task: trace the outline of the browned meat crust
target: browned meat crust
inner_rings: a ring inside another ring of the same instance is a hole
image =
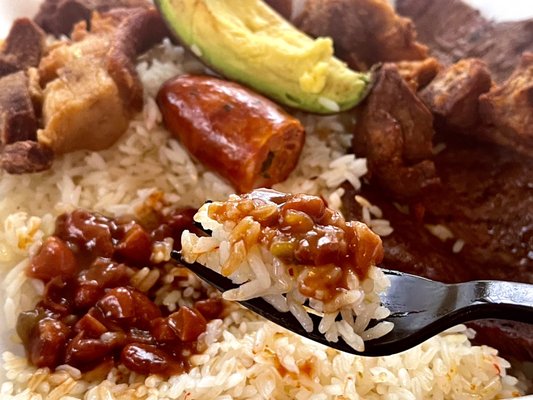
[[[37,66],[44,52],[45,46],[45,34],[37,25],[27,18],[16,19],[13,24],[0,52],[0,77],[18,71]]]
[[[337,56],[347,62],[350,67],[359,70],[367,70],[375,63],[388,61],[417,60],[427,58],[427,48],[416,41],[416,33],[410,20],[398,16],[386,0],[308,0],[303,13],[292,22],[299,28],[314,37],[327,36],[333,39]],[[270,0],[270,5],[286,16],[291,10],[291,6],[284,1]]]
[[[151,2],[144,0],[45,0],[41,5],[39,11],[33,20],[38,24],[47,32],[58,36],[62,34],[66,35],[70,35],[74,26],[77,22],[84,21],[89,25],[92,11],[106,12],[114,8],[126,8],[147,7],[151,7]]]
[[[27,140],[16,142],[5,146],[1,155],[0,153],[0,165],[7,173],[14,174],[32,173],[46,170],[51,167],[53,160],[53,151],[48,147],[35,141]]]
[[[496,143],[513,148],[529,156],[533,156],[533,52],[523,54],[520,65],[502,85],[494,87],[487,93],[482,95],[479,100],[481,117],[487,128],[481,130],[481,134],[485,135],[487,139]]]
[[[432,55],[436,57],[445,64],[450,65],[462,59],[471,57],[480,58],[486,62],[498,82],[502,81],[507,78],[515,67],[522,52],[527,51],[533,51],[533,19],[501,23],[494,23],[483,18],[480,13],[460,0],[437,1],[433,0],[396,0],[397,9],[400,14],[412,19],[416,27],[420,41],[429,46]]]
[[[34,110],[31,96],[29,79],[24,71],[20,71],[0,78],[0,146],[23,140],[36,140],[36,132],[38,125]]]
[[[436,123],[447,130],[452,129],[466,134],[472,133],[480,121],[478,109],[479,105],[479,96],[491,89],[491,76],[484,62],[478,59],[464,59],[440,72],[437,76],[419,95],[421,99],[432,112],[436,118]]]
[[[400,74],[409,85],[414,92],[422,89],[428,85],[435,77],[441,68],[440,64],[434,57],[430,57],[423,60],[417,61],[401,61],[396,63]]]
[[[432,156],[433,119],[430,112],[402,78],[395,64],[386,64],[377,72],[374,87],[362,106],[357,109],[357,121],[353,143],[355,154],[366,156],[372,180],[376,181],[382,188],[397,198],[405,198],[415,196],[438,182],[435,172]]]

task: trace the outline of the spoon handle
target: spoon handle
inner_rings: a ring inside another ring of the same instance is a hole
[[[529,284],[521,283],[498,281],[473,281],[456,285],[458,290],[456,309],[462,309],[464,314],[462,318],[470,320],[486,318],[504,319],[528,323],[533,323],[533,285]]]

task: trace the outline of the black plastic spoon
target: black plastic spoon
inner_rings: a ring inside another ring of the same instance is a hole
[[[281,313],[262,298],[258,298],[239,302],[244,306],[267,319],[295,333],[325,345],[345,352],[367,356],[382,356],[397,353],[411,348],[455,325],[470,321],[489,318],[511,320],[533,324],[533,285],[529,284],[499,281],[474,281],[456,284],[445,284],[409,274],[383,269],[391,282],[391,287],[381,298],[382,305],[388,308],[392,314],[384,320],[394,323],[394,329],[385,336],[365,342],[365,349],[362,353],[355,350],[340,338],[337,342],[327,341],[323,334],[318,331],[320,316],[310,314],[315,328],[312,332],[307,332],[290,312]],[[172,257],[187,267],[202,279],[223,292],[238,287],[230,280],[198,263],[188,264],[183,261],[179,252],[173,252]]]

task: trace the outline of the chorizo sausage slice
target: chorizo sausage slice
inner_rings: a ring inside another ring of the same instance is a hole
[[[264,186],[268,187],[286,179],[296,165],[305,140],[305,133],[302,124],[271,101],[246,89],[238,84],[207,76],[182,75],[166,82],[159,91],[157,101],[166,126],[174,136],[178,138],[191,154],[207,167],[215,171],[230,182],[238,192],[246,192],[256,187]]]

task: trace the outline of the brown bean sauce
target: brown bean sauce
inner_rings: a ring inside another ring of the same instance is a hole
[[[165,376],[181,373],[189,368],[188,357],[198,351],[198,338],[206,329],[207,321],[220,317],[224,309],[221,298],[209,298],[205,292],[194,302],[193,307],[182,306],[173,311],[154,303],[155,295],[169,266],[154,264],[151,260],[152,248],[155,242],[168,237],[174,238],[175,247],[180,245],[181,232],[186,229],[194,231],[193,216],[196,209],[175,210],[166,216],[153,215],[142,223],[129,217],[110,218],[80,209],[57,217],[54,235],[46,238],[37,254],[30,260],[27,275],[45,282],[45,291],[42,299],[34,309],[20,314],[17,323],[17,331],[24,344],[29,360],[38,367],[54,368],[62,364],[69,364],[90,374],[95,370],[100,375],[118,362],[135,372],[142,374],[159,374]],[[144,292],[133,277],[144,267],[159,271],[158,281]]]
[[[237,223],[248,218],[259,223],[261,227],[256,239],[249,228],[242,236],[234,232],[230,240],[234,242],[242,239],[246,242],[250,242],[252,237],[268,247],[273,255],[285,262],[294,276],[300,276],[298,284],[302,294],[327,302],[331,300],[343,289],[347,289],[347,279],[350,274],[354,274],[361,280],[366,277],[371,266],[381,261],[383,257],[383,250],[380,238],[362,223],[354,221],[347,222],[340,213],[329,208],[324,200],[320,197],[301,194],[287,194],[267,189],[258,189],[248,194],[233,198],[223,203],[214,203],[209,206],[209,217],[221,223],[231,222]],[[306,273],[301,275],[303,268]]]

